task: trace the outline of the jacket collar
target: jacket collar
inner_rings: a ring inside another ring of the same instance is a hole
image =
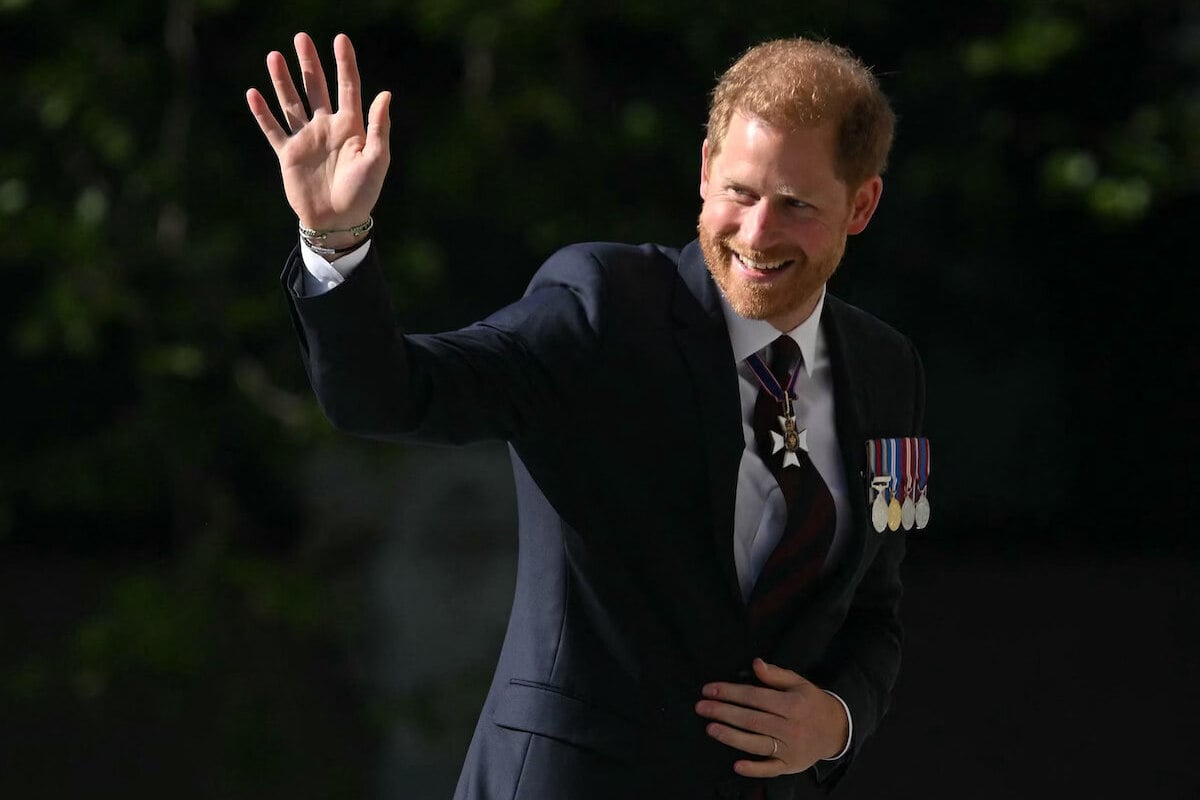
[[[676,342],[690,370],[692,391],[700,419],[700,430],[696,431],[705,451],[710,482],[708,496],[712,512],[712,535],[715,556],[720,564],[730,602],[740,610],[742,601],[733,554],[733,526],[738,471],[744,446],[736,365],[717,287],[709,274],[698,242],[694,241],[681,251],[677,270],[682,284],[674,294],[672,311],[674,319]]]

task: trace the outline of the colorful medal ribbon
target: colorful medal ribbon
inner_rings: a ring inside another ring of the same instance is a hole
[[[915,524],[917,529],[922,529],[927,526],[930,518],[930,506],[927,496],[928,479],[931,471],[930,448],[928,438],[918,438],[916,479],[919,498],[916,503],[915,512]]]
[[[915,521],[915,513],[916,507],[914,499],[915,491],[915,463],[917,459],[917,440],[911,437],[907,437],[903,440],[903,455],[904,459],[903,480],[901,491],[902,500],[901,505],[901,526],[907,531],[913,528]]]
[[[890,437],[867,440],[867,457],[871,475],[867,499],[870,508],[873,527],[878,531],[923,529],[929,523],[930,507],[927,493],[930,470],[930,441],[923,437]]]
[[[872,471],[871,488],[874,492],[874,499],[868,498],[871,503],[871,515],[872,525],[877,532],[881,533],[887,528],[887,507],[886,496],[889,490],[890,478],[885,467],[886,440],[868,440],[868,458]]]
[[[774,374],[757,354],[753,354],[746,358],[748,363],[762,387],[766,391],[777,401],[781,403],[786,411],[790,409],[791,401],[795,399],[794,387],[800,370],[798,364],[791,372],[786,389],[781,385]]]
[[[898,497],[901,482],[899,440],[891,437],[888,441],[888,454],[889,460],[888,473],[891,477],[891,483],[889,487],[890,495],[887,512],[887,528],[893,532],[899,529],[902,519],[902,509]]]

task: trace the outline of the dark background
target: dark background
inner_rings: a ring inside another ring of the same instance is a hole
[[[891,714],[845,783],[845,798],[1194,797],[1200,787],[1198,558],[1194,229],[1200,224],[1200,4],[1192,0],[787,3],[396,0],[268,5],[235,0],[85,3],[0,1],[0,343],[5,431],[0,449],[0,797],[448,797],[498,648],[510,596],[515,538],[504,454],[494,446],[439,452],[351,441],[327,429],[306,386],[276,275],[296,236],[274,161],[242,99],[251,84],[269,91],[263,57],[306,29],[327,57],[334,33],[349,32],[358,49],[365,95],[393,90],[393,163],[375,219],[397,306],[413,331],[464,325],[518,295],[536,266],[559,245],[584,239],[685,244],[694,234],[702,125],[713,80],[750,43],[795,34],[833,38],[874,66],[901,119],[882,204],[867,233],[853,239],[832,290],[908,332],[924,356],[929,384],[927,432],[933,442],[932,527],[909,538],[906,662]]]

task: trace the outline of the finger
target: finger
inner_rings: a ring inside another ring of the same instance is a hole
[[[368,113],[368,123],[366,135],[366,142],[363,155],[368,159],[389,158],[390,112],[391,92],[382,92],[373,100]]]
[[[783,705],[787,699],[780,690],[743,684],[723,683],[714,683],[703,686],[702,693],[705,698],[721,701],[726,704],[733,704],[775,714],[779,716],[787,716],[783,712]]]
[[[727,703],[705,700],[697,703],[695,709],[697,714],[708,719],[727,724],[751,733],[777,737],[783,734],[783,724],[786,720],[769,712]]]
[[[314,115],[319,112],[332,113],[330,99],[326,80],[317,50],[310,36],[301,31],[294,36],[294,45],[309,106]]]
[[[735,762],[734,769],[736,773],[745,777],[758,778],[767,778],[774,777],[784,774],[789,774],[789,769],[795,772],[794,768],[789,768],[787,764],[778,758],[771,758],[763,760],[739,760]]]
[[[798,688],[810,682],[794,671],[773,665],[760,658],[755,658],[752,665],[755,673],[761,682],[773,688],[784,690]]]
[[[294,133],[304,126],[307,121],[307,113],[296,90],[285,59],[282,54],[277,51],[272,51],[267,57],[267,66],[285,122],[290,130]]]
[[[706,728],[706,733],[714,739],[724,744],[752,755],[769,758],[773,758],[779,750],[776,744],[777,740],[768,735],[747,732],[739,729],[717,723],[711,723]]]
[[[278,151],[286,142],[288,135],[281,127],[271,111],[265,99],[257,89],[251,88],[246,92],[246,98],[251,112],[257,121],[259,126],[273,150]]]
[[[360,118],[362,113],[361,105],[360,82],[355,53],[349,37],[344,34],[338,34],[334,41],[334,49],[337,68],[338,98],[338,112],[348,112]]]

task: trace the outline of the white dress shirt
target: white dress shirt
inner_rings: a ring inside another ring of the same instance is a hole
[[[315,296],[325,293],[341,284],[354,268],[361,264],[372,246],[372,242],[368,240],[362,246],[338,259],[335,266],[329,261],[314,251],[301,238],[300,249],[302,259],[306,268],[304,276],[304,296]]]
[[[753,413],[760,387],[745,358],[764,349],[781,334],[766,321],[746,319],[734,312],[722,294],[721,302],[737,366],[745,446],[739,468],[735,504],[734,535],[734,557],[743,599],[748,598],[761,569],[782,535],[786,517],[786,505],[780,486],[758,453],[753,426]],[[845,548],[850,517],[850,509],[834,421],[833,385],[828,351],[820,325],[825,297],[824,289],[811,316],[789,333],[800,349],[804,371],[797,377],[795,411],[799,429],[807,429],[808,454],[832,493],[835,506],[835,535],[824,566],[827,571]],[[305,266],[304,295],[315,296],[335,288],[367,257],[371,241],[332,264],[301,241],[301,255]],[[839,695],[826,691],[843,705],[849,725],[845,748],[830,761],[843,757],[852,742],[853,723],[849,708]]]
[[[722,306],[738,371],[745,448],[739,468],[734,521],[734,553],[738,578],[744,599],[748,599],[757,577],[782,535],[786,519],[786,501],[777,481],[759,454],[753,427],[754,408],[761,388],[746,359],[756,353],[765,358],[764,349],[782,334],[767,321],[747,319],[736,314],[722,295]],[[798,428],[807,431],[808,455],[829,488],[835,505],[835,534],[824,566],[827,572],[845,548],[851,514],[840,448],[836,435],[832,376],[828,350],[820,324],[825,297],[824,290],[809,318],[786,334],[798,345],[804,367],[796,380],[794,409]]]
[[[754,409],[761,387],[745,358],[757,352],[765,359],[764,349],[782,334],[768,322],[744,318],[732,310],[723,293],[719,293],[738,373],[745,447],[739,467],[734,520],[734,553],[737,575],[744,600],[748,599],[762,568],[783,534],[787,513],[785,499],[779,484],[759,454],[753,424]],[[787,333],[799,347],[803,368],[793,387],[797,397],[793,404],[798,429],[807,431],[808,455],[829,489],[835,504],[835,533],[823,570],[828,571],[847,547],[851,515],[842,458],[835,428],[833,383],[828,349],[820,323],[825,297],[824,289],[810,317]],[[853,718],[845,701],[836,693],[824,690],[840,702],[847,716],[848,732],[844,749],[829,762],[844,757],[853,738]]]

